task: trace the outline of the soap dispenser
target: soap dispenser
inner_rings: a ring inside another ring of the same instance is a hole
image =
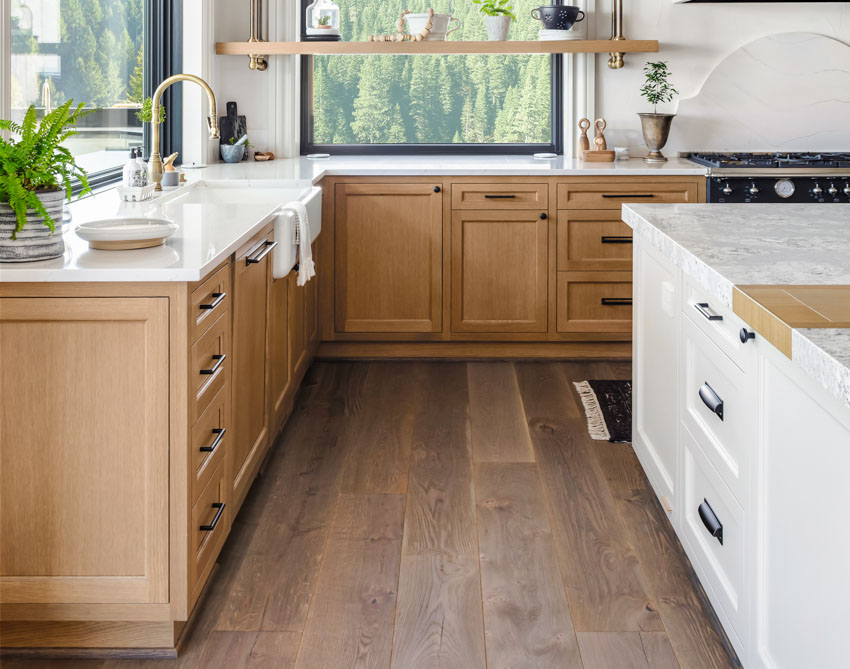
[[[130,157],[124,165],[122,172],[122,185],[125,187],[131,187],[135,185],[136,173],[138,167],[136,157],[136,151],[133,147],[130,152]]]

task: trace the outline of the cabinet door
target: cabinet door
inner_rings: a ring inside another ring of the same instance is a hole
[[[244,253],[238,253],[234,265],[233,354],[233,420],[235,437],[230,446],[234,515],[240,506],[255,476],[269,443],[268,335],[269,279],[271,257],[268,253],[271,232],[252,240]]]
[[[536,210],[514,211],[455,210],[452,219],[451,311],[453,332],[521,333],[526,332],[547,332],[547,318],[548,220],[543,212]]]
[[[0,539],[0,601],[7,603],[149,603],[169,602],[169,381],[168,298],[7,298],[0,300]]]
[[[606,272],[586,271],[584,272],[558,272],[557,281],[557,332],[629,333],[632,329],[632,272]]]
[[[287,396],[290,390],[291,378],[289,351],[290,306],[290,277],[285,277],[272,280],[270,288],[269,329],[270,400],[271,424],[275,429],[279,428],[284,416]]]
[[[307,363],[308,348],[307,335],[307,326],[305,321],[307,286],[297,286],[296,275],[294,271],[290,277],[290,317],[289,340],[291,375],[293,379],[298,379]]]
[[[338,332],[428,333],[441,331],[442,259],[442,191],[434,184],[369,184],[337,184],[335,194],[335,327]]]

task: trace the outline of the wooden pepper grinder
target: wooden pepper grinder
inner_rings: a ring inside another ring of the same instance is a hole
[[[594,140],[595,150],[607,150],[607,143],[604,136],[604,131],[607,126],[607,122],[603,119],[597,119],[595,123],[596,131],[596,135]]]
[[[579,135],[578,144],[579,142],[579,151],[586,151],[590,149],[590,143],[587,134],[591,124],[588,118],[582,118],[578,124],[581,131]]]

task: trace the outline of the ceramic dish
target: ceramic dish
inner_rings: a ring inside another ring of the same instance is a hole
[[[539,32],[539,40],[542,41],[571,40],[583,39],[583,35],[581,32],[573,30],[555,30],[541,29]]]
[[[176,232],[178,228],[177,224],[167,219],[135,217],[96,220],[78,225],[75,231],[77,235],[88,242],[91,248],[106,250],[123,250],[147,248],[162,245],[165,240]]]

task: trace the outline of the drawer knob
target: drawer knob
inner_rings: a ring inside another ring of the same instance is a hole
[[[213,531],[216,527],[227,504],[220,502],[217,503],[212,503],[211,508],[216,510],[215,516],[212,521],[209,525],[202,525],[199,527],[200,531],[209,532]]]
[[[717,517],[707,500],[705,498],[698,508],[698,512],[701,520],[706,529],[712,537],[716,538],[722,546],[723,544],[723,526]]]
[[[710,310],[709,304],[705,302],[700,302],[694,304],[695,309],[709,321],[718,321],[718,322],[723,320],[723,316],[718,314],[712,313]]]
[[[755,332],[750,331],[746,328],[742,328],[739,333],[740,339],[743,344],[746,344],[748,340],[755,339]]]
[[[548,217],[549,216],[545,213],[541,213],[539,218],[542,220],[546,220]]]
[[[440,186],[436,186],[433,188],[433,192],[435,193],[439,193],[441,192],[441,188]]]
[[[208,446],[203,446],[199,448],[200,452],[210,453],[214,452],[220,443],[226,431],[226,428],[216,428],[211,431],[215,436],[213,442]]]
[[[699,391],[699,397],[708,408],[723,421],[724,419],[724,402],[707,382],[705,382]]]

